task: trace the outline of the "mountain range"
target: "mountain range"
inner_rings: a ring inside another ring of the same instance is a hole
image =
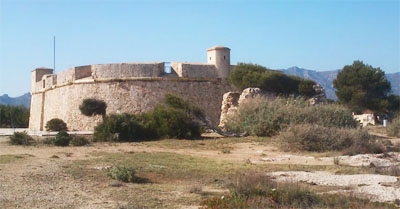
[[[30,106],[31,97],[30,93],[25,93],[24,95],[17,97],[9,97],[9,95],[5,94],[1,96],[0,97],[0,104],[6,105],[17,106],[21,106],[21,105],[26,107],[29,108]]]
[[[294,75],[303,78],[312,80],[322,85],[325,90],[328,99],[337,100],[337,98],[335,92],[336,91],[334,87],[333,86],[333,81],[337,76],[340,71],[341,70],[325,71],[321,71],[309,70],[297,67],[292,67],[287,69],[281,70],[281,71],[288,75]],[[400,72],[395,72],[397,73],[391,73],[385,74],[386,79],[391,83],[392,89],[392,93],[396,95],[400,95]]]
[[[280,70],[288,75],[294,75],[303,78],[312,80],[322,85],[325,90],[328,99],[337,100],[335,93],[335,89],[333,86],[333,81],[337,76],[340,70],[327,71],[318,71],[305,69],[297,67],[291,67],[291,68]],[[31,97],[30,93],[25,93],[24,95],[14,98],[10,97],[6,94],[0,96],[0,104],[13,105],[22,105],[29,108],[30,104]],[[391,83],[392,89],[392,93],[396,95],[400,95],[400,71],[395,73],[385,74],[387,80]]]

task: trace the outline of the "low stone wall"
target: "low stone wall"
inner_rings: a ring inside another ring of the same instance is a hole
[[[115,79],[77,83],[61,86],[47,90],[43,93],[33,93],[32,98],[30,125],[30,130],[44,130],[45,123],[53,118],[59,118],[65,121],[71,131],[76,130],[84,131],[91,130],[101,121],[101,116],[91,117],[84,116],[80,113],[79,106],[84,99],[89,98],[94,98],[104,100],[107,104],[107,114],[128,112],[129,113],[141,113],[152,109],[164,100],[165,94],[173,94],[189,101],[203,109],[213,125],[217,125],[219,121],[222,98],[224,93],[233,90],[226,80],[187,79],[181,78],[147,78],[145,79],[135,79],[119,80]]]

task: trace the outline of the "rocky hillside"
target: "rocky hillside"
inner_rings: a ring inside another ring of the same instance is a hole
[[[30,106],[31,97],[30,93],[27,93],[23,95],[18,97],[10,97],[6,94],[0,96],[0,104],[8,105],[17,106],[21,105],[26,107],[29,108]]]
[[[321,71],[309,70],[297,67],[293,67],[286,69],[282,70],[285,74],[298,76],[304,78],[313,80],[318,83],[322,85],[326,92],[327,98],[335,100],[337,100],[337,98],[335,94],[335,89],[333,86],[333,81],[336,77],[340,70],[326,71]],[[392,88],[392,92],[397,95],[400,95],[400,73],[398,72],[396,73],[392,73],[386,74],[386,77],[389,82],[391,82]]]

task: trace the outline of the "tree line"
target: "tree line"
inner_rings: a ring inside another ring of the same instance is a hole
[[[233,70],[230,75],[229,79],[231,84],[233,84],[237,89],[242,90],[251,87],[255,88],[259,88],[264,91],[277,94],[281,96],[298,95],[305,97],[311,97],[315,95],[315,90],[313,86],[317,84],[313,81],[308,79],[299,78],[301,77],[287,75],[282,72],[274,70],[269,69],[263,66],[255,64],[243,63],[239,63]]]
[[[27,108],[23,106],[16,106],[6,105],[0,104],[0,128],[25,128],[29,126],[29,122],[30,110]]]
[[[361,113],[366,110],[370,110],[377,114],[384,113],[391,115],[399,114],[400,106],[400,96],[393,94],[391,90],[391,84],[385,77],[384,71],[379,68],[373,67],[360,61],[354,61],[353,64],[344,66],[337,76],[337,78],[333,81],[333,85],[336,89],[336,94],[338,98],[338,103],[346,106],[354,112]],[[312,97],[316,93],[313,87],[316,83],[314,81],[294,76],[287,75],[282,72],[272,70],[260,65],[245,63],[239,63],[232,71],[229,78],[231,82],[239,91],[249,87],[257,87],[267,92],[274,93],[279,96],[286,96],[290,95],[301,96],[307,98]]]

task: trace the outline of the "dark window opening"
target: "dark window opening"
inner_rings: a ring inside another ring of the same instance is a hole
[[[224,56],[224,60],[226,60],[226,56]]]

